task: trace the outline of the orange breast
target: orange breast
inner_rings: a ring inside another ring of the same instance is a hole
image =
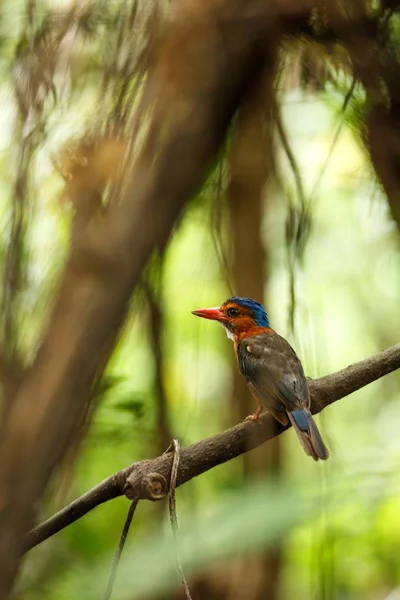
[[[237,356],[237,351],[239,343],[244,339],[266,333],[271,332],[272,334],[273,330],[271,328],[265,327],[261,327],[257,325],[253,322],[246,327],[240,327],[237,331],[235,327],[235,334],[234,345],[236,354]]]

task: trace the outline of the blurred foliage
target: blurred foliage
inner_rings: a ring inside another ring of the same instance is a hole
[[[273,326],[294,344],[310,377],[317,377],[343,367],[399,341],[400,261],[398,231],[389,217],[387,202],[376,182],[360,140],[363,91],[356,86],[344,111],[343,104],[352,82],[342,60],[327,73],[315,69],[309,46],[296,81],[278,88],[283,124],[302,182],[303,200],[287,153],[276,135],[278,177],[268,186],[269,202],[261,228],[269,249],[268,309]],[[328,408],[318,419],[333,456],[326,465],[313,464],[301,451],[292,431],[283,435],[285,467],[279,482],[262,481],[243,487],[241,458],[222,466],[185,485],[178,493],[181,555],[187,575],[218,571],[239,556],[250,556],[279,540],[284,546],[281,598],[400,599],[400,564],[398,560],[400,525],[398,465],[400,457],[400,376],[395,373]],[[23,199],[25,212],[19,256],[22,274],[13,292],[14,346],[22,364],[27,365],[35,350],[67,252],[72,208],[59,200],[64,182],[54,163],[65,143],[99,127],[103,129],[130,125],[140,89],[149,21],[169,6],[167,2],[41,3],[6,0],[0,7],[0,196],[0,265],[3,282],[7,276],[7,253],[10,246],[20,152],[29,152]],[[162,314],[162,368],[158,370],[153,351],[148,301],[140,290],[133,300],[129,320],[97,391],[95,417],[69,472],[67,463],[57,476],[42,512],[43,519],[111,473],[136,460],[156,455],[159,445],[157,376],[161,375],[171,433],[185,445],[232,425],[230,398],[233,381],[233,352],[221,329],[191,317],[192,308],[219,304],[229,296],[229,227],[224,200],[225,175],[223,157],[220,166],[188,208],[167,249],[157,283]],[[28,600],[64,600],[101,597],[128,506],[126,499],[119,499],[102,506],[29,554],[16,596]],[[162,529],[154,505],[141,503],[135,517],[114,594],[114,598],[163,597],[178,587],[168,522]],[[32,65],[35,44],[61,44],[47,70],[38,74]],[[300,234],[301,260],[288,259],[288,244]],[[57,39],[62,23],[69,32]],[[292,309],[295,315],[290,329],[287,319]]]

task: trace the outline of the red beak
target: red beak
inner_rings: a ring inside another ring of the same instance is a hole
[[[192,311],[193,315],[197,316],[211,320],[221,321],[225,318],[224,315],[219,308],[215,307],[217,308],[210,308],[200,309]]]

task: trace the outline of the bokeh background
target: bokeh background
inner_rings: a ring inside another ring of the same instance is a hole
[[[91,419],[77,433],[75,443],[54,478],[40,514],[44,519],[112,473],[133,462],[161,454],[174,436],[185,446],[237,423],[253,409],[253,399],[238,376],[232,346],[221,328],[191,316],[191,309],[218,305],[234,293],[253,296],[266,304],[272,326],[296,348],[308,376],[317,379],[397,343],[400,329],[400,270],[399,233],[362,141],[360,114],[366,96],[340,56],[334,65],[304,44],[284,47],[275,84],[279,103],[279,127],[251,133],[243,154],[230,138],[199,194],[191,199],[165,251],[155,253],[133,298],[128,321],[88,409]],[[194,598],[287,600],[292,599],[395,600],[400,598],[400,435],[400,376],[394,373],[329,407],[316,419],[332,455],[327,464],[316,464],[305,456],[292,430],[250,453],[194,479],[177,491],[181,559]],[[56,43],[63,17],[78,6],[71,2],[4,1],[0,7],[0,194],[0,267],[3,280],[2,325],[7,353],[17,364],[28,364],[34,356],[67,255],[73,207],[65,194],[65,145],[111,122],[121,104],[131,110],[141,88],[140,64],[155,22],[165,9],[153,0],[81,4]],[[21,600],[101,599],[128,507],[128,500],[120,498],[101,506],[28,554],[16,592]],[[113,598],[183,598],[175,568],[176,548],[171,537],[166,504],[141,503],[136,513],[116,581]],[[264,142],[265,178],[256,167],[246,192],[232,184],[246,160],[257,163]],[[40,51],[51,38],[56,59],[39,68]]]

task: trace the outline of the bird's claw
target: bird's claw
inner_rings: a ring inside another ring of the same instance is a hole
[[[262,425],[262,422],[260,418],[260,414],[262,410],[262,406],[259,406],[256,411],[256,412],[250,415],[245,418],[245,421],[252,421],[256,422],[261,425]]]

